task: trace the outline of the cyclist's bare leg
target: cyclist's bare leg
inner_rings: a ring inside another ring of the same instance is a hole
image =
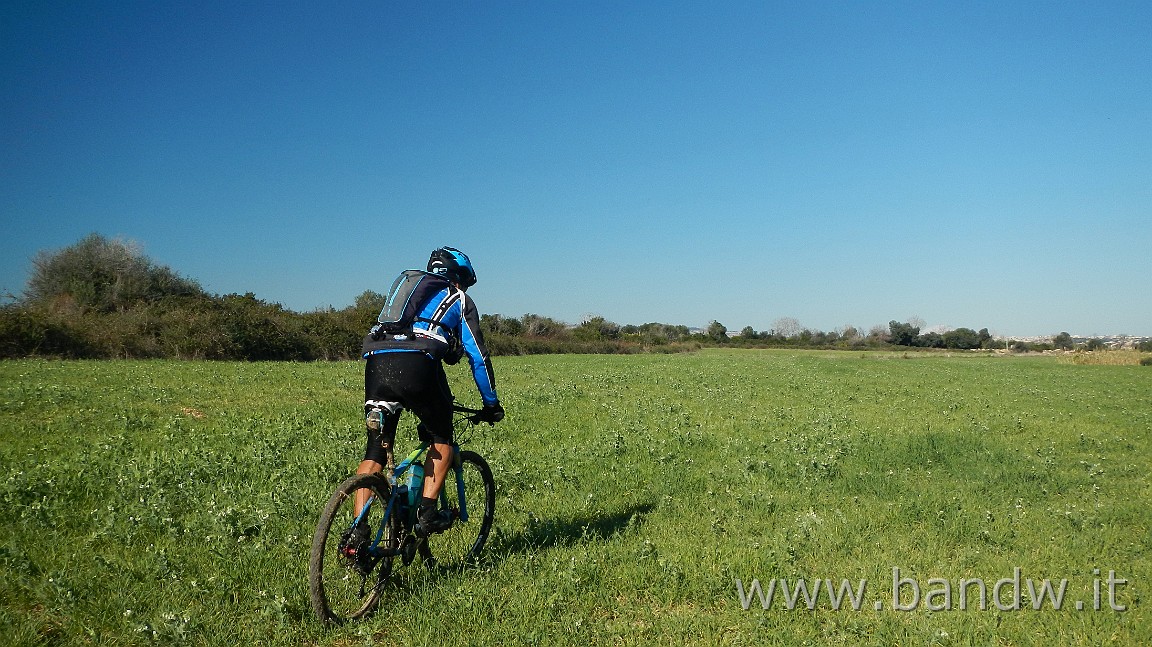
[[[423,497],[433,499],[438,497],[450,467],[453,453],[452,445],[445,443],[434,443],[430,445],[425,467],[425,475],[423,491]]]
[[[356,472],[357,475],[378,473],[382,471],[390,471],[395,467],[394,454],[394,439],[398,415],[384,418],[383,423],[384,427],[380,434],[384,437],[378,439],[385,458],[385,464],[367,458],[363,459]],[[370,496],[369,489],[360,489],[355,492],[355,513],[359,515]],[[372,440],[372,430],[370,425],[368,431],[370,443]]]
[[[377,473],[383,470],[384,466],[376,461],[368,460],[362,460],[355,474],[370,474]],[[357,516],[363,508],[372,493],[367,489],[360,489],[355,492],[355,511]]]

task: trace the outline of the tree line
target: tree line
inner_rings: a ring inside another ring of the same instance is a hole
[[[33,260],[29,281],[22,296],[8,295],[10,302],[0,306],[0,358],[39,356],[74,358],[160,358],[230,360],[336,360],[358,358],[361,340],[382,306],[385,296],[370,290],[360,294],[351,306],[300,313],[257,298],[254,294],[209,295],[198,283],[150,260],[133,245],[93,233],[71,246],[55,252],[41,251]],[[711,346],[855,349],[906,347],[939,348],[987,348],[995,343],[987,331],[962,328],[942,333],[921,333],[918,326],[894,321],[863,334],[851,326],[831,333],[802,328],[793,320],[783,318],[773,330],[757,332],[748,326],[735,336],[716,320],[703,329],[660,323],[620,325],[594,315],[575,325],[532,313],[514,318],[492,313],[482,316],[481,328],[492,354],[681,352]],[[1064,332],[1054,340],[1054,347],[1071,346],[1071,339]]]

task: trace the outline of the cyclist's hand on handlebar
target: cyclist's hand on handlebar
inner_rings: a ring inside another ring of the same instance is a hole
[[[500,421],[506,416],[503,407],[498,403],[484,406],[478,417],[480,421],[492,424]]]

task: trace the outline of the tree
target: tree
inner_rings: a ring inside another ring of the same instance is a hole
[[[866,337],[867,341],[873,344],[887,343],[890,339],[889,333],[889,329],[882,325],[877,324],[871,327]]]
[[[483,314],[481,317],[481,327],[487,333],[510,336],[519,336],[523,334],[525,327],[523,323],[518,319],[506,317],[498,314]]]
[[[945,346],[943,338],[938,332],[929,332],[920,336],[919,341],[920,345],[927,348],[944,348]]]
[[[840,339],[849,342],[853,341],[861,336],[859,331],[855,326],[849,325],[845,325],[837,330]]]
[[[783,338],[792,338],[799,334],[801,327],[800,323],[797,319],[790,317],[781,317],[774,321],[773,326],[773,332]]]
[[[565,330],[566,326],[562,323],[550,318],[532,314],[524,314],[521,319],[524,329],[526,335],[532,337],[554,337],[558,336]]]
[[[1052,344],[1055,349],[1070,350],[1074,347],[1074,343],[1069,332],[1061,332],[1053,337]]]
[[[916,346],[919,333],[919,328],[909,323],[901,323],[894,320],[889,322],[889,328],[890,340],[892,344],[902,346]]]
[[[946,348],[955,349],[973,349],[980,348],[980,335],[974,330],[962,327],[944,333],[942,337]]]
[[[366,290],[355,298],[352,308],[355,312],[357,318],[362,319],[364,326],[369,326],[375,319],[382,309],[387,298],[386,295],[370,290]]]
[[[713,341],[720,342],[728,341],[727,328],[717,321],[713,320],[706,329],[706,336]]]
[[[660,345],[671,342],[682,341],[690,337],[690,330],[687,326],[681,325],[672,325],[653,322],[649,322],[636,327],[636,332],[641,338],[644,343],[655,344]]]
[[[979,342],[979,348],[990,348],[992,344],[992,336],[989,332],[987,328],[983,328],[978,332]]]
[[[94,232],[72,246],[54,252],[40,251],[33,260],[33,270],[26,287],[25,298],[29,303],[64,306],[73,304],[82,310],[109,312],[126,309],[142,302],[153,302],[169,296],[196,296],[204,293],[195,281],[181,277],[166,266],[158,266],[140,252],[136,246],[119,240],[110,240]]]
[[[611,340],[618,339],[620,335],[620,328],[617,324],[607,321],[603,316],[595,316],[587,319],[574,329],[573,333],[576,338],[586,340],[594,341]]]

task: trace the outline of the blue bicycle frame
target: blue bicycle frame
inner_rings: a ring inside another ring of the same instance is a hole
[[[409,453],[392,471],[388,478],[391,490],[383,522],[377,530],[376,535],[368,550],[373,554],[383,556],[394,555],[399,552],[399,547],[391,551],[380,551],[379,546],[396,510],[400,489],[398,485],[403,483],[405,475],[426,453],[430,446],[429,442],[422,442],[419,447]],[[460,458],[460,446],[455,441],[452,445],[452,470],[456,476],[458,510],[457,519],[462,522],[467,522],[469,518],[467,507],[462,464]],[[473,424],[477,424],[479,410],[453,405],[454,412],[461,414],[469,414],[473,417],[468,418]],[[415,523],[416,505],[409,505],[408,518],[403,520],[403,525],[409,532]],[[370,497],[354,523],[359,523],[373,504],[375,497]],[[441,506],[448,506],[447,494],[442,486],[439,497]]]
[[[390,479],[391,490],[383,522],[377,530],[376,535],[369,549],[372,553],[386,556],[388,552],[380,551],[379,546],[383,538],[384,532],[397,509],[397,503],[401,494],[399,484],[403,483],[406,474],[426,452],[430,443],[422,443],[394,468]],[[456,477],[457,499],[459,505],[458,520],[462,522],[468,522],[468,516],[462,465],[459,460],[459,444],[452,444],[453,460],[452,470]],[[369,498],[354,523],[358,523],[364,518],[375,501],[375,496]],[[404,526],[409,529],[414,522],[415,506],[410,506],[409,518],[404,520]],[[448,505],[447,494],[442,490],[439,496],[441,505]]]

